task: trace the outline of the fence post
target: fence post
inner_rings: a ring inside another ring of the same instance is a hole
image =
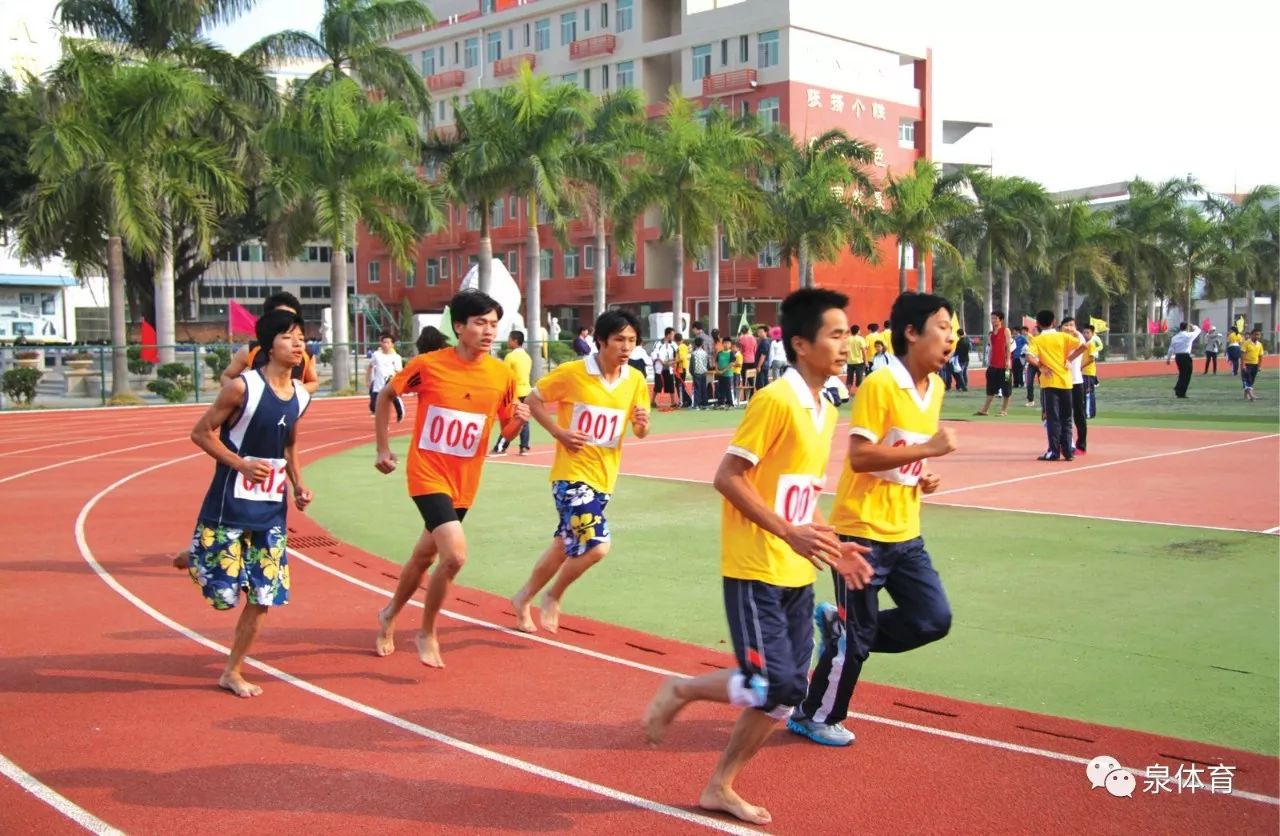
[[[101,405],[105,406],[107,402],[107,390],[105,366],[105,353],[103,345],[98,345],[98,354],[100,381],[100,399]]]
[[[194,403],[200,403],[200,386],[201,382],[200,373],[200,344],[193,344],[193,376],[194,398]]]

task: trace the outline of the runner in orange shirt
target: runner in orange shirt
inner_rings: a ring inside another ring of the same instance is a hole
[[[519,433],[530,412],[516,397],[516,379],[511,370],[489,353],[503,310],[490,296],[476,291],[462,291],[450,301],[450,313],[458,343],[453,349],[436,351],[413,358],[380,392],[375,417],[377,456],[374,467],[387,475],[396,469],[397,459],[388,444],[388,427],[395,398],[411,392],[418,394],[417,411],[406,470],[409,490],[426,526],[401,574],[393,600],[378,615],[380,629],[375,646],[379,657],[394,652],[394,619],[413,596],[430,566],[441,556],[440,566],[432,573],[425,595],[422,627],[416,639],[420,660],[430,667],[443,667],[435,623],[451,583],[468,557],[462,522],[477,492],[493,419],[502,420],[502,435],[508,441]]]

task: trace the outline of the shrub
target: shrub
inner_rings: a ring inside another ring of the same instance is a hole
[[[154,366],[151,362],[142,359],[141,355],[142,347],[135,345],[131,345],[127,347],[128,367],[130,373],[141,376],[150,374]]]
[[[3,373],[2,387],[5,394],[16,403],[20,404],[25,403],[30,405],[36,394],[36,386],[43,374],[40,370],[27,368],[16,368],[7,370]]]
[[[140,397],[131,392],[120,394],[108,398],[107,405],[112,406],[137,406],[146,404]]]
[[[91,360],[95,359],[95,355],[86,351],[78,351],[68,355],[65,359],[78,361]]]
[[[548,355],[550,362],[556,365],[577,359],[577,355],[570,343],[559,341],[548,342]]]
[[[157,371],[158,379],[148,383],[147,388],[154,393],[158,394],[171,403],[182,403],[187,400],[192,390],[191,380],[192,369],[185,364],[177,362],[161,365]]]
[[[322,349],[319,355],[319,363],[326,365],[330,365],[332,363],[333,355],[333,351],[331,347],[327,347]]]
[[[39,351],[31,350],[23,350],[25,351],[20,351],[15,354],[16,359],[25,360],[37,359],[42,356]]]
[[[231,350],[227,347],[220,347],[209,350],[204,359],[206,364],[214,374],[215,378],[220,377],[229,364],[231,359]]]

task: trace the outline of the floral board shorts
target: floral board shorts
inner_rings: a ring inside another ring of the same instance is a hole
[[[554,535],[560,538],[563,542],[566,555],[571,558],[582,556],[598,545],[610,541],[610,534],[604,511],[611,497],[609,493],[599,492],[582,482],[554,481],[551,487],[560,521]]]
[[[265,531],[249,531],[219,526],[215,528],[198,523],[193,534],[189,572],[194,582],[199,585],[205,598],[217,610],[229,610],[237,606],[241,589],[246,592],[248,603],[265,606],[283,606],[289,602],[290,574],[286,550],[286,532],[278,526]]]

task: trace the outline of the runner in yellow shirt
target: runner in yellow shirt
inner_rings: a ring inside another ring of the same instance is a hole
[[[640,321],[627,310],[608,310],[597,318],[593,334],[600,351],[577,361],[563,364],[542,378],[526,400],[533,417],[552,435],[557,444],[550,479],[559,522],[551,543],[535,565],[526,584],[512,598],[518,630],[536,632],[530,609],[534,596],[555,578],[540,602],[540,624],[551,633],[557,632],[562,597],[569,586],[608,554],[612,540],[604,513],[618,476],[624,435],[629,425],[638,439],[649,433],[649,392],[646,377],[627,363],[640,333]],[[546,403],[558,403],[556,415],[552,416]]]
[[[1251,332],[1248,340],[1241,344],[1241,355],[1242,365],[1241,376],[1246,400],[1255,401],[1254,386],[1260,367],[1262,358],[1265,354],[1265,348],[1261,340],[1262,333],[1260,329],[1256,329]]]
[[[525,334],[519,330],[512,330],[507,338],[508,353],[503,359],[504,365],[511,370],[516,380],[516,395],[521,402],[525,402],[532,388],[530,381],[532,362],[531,358],[524,348]],[[527,421],[520,431],[519,455],[526,456],[530,454],[530,429]],[[512,440],[503,438],[500,433],[490,455],[504,456]]]
[[[1051,310],[1040,310],[1036,318],[1040,333],[1028,344],[1027,361],[1039,369],[1042,389],[1042,408],[1048,440],[1048,450],[1037,458],[1042,461],[1072,461],[1074,457],[1074,445],[1072,441],[1072,382],[1069,368],[1070,362],[1086,350],[1084,342],[1076,335],[1055,329],[1056,320]]]
[[[663,683],[645,715],[646,734],[656,744],[681,708],[694,700],[727,703],[745,709],[733,729],[729,743],[698,802],[703,809],[725,812],[754,825],[772,821],[767,809],[743,800],[732,787],[737,774],[762,746],[775,727],[804,696],[813,642],[813,584],[817,569],[831,564],[857,589],[869,582],[872,569],[861,556],[867,550],[855,544],[841,545],[816,511],[838,413],[820,394],[827,379],[843,370],[847,360],[847,297],[825,289],[801,289],[788,296],[779,307],[782,339],[790,369],[754,396],[715,476],[715,487],[722,495],[721,566],[724,600],[738,667],[687,679],[672,676]]]
[[[850,335],[847,340],[848,344],[848,357],[846,371],[845,386],[852,392],[861,385],[866,372],[867,362],[867,339],[860,335],[860,326],[855,324],[850,327]]]

